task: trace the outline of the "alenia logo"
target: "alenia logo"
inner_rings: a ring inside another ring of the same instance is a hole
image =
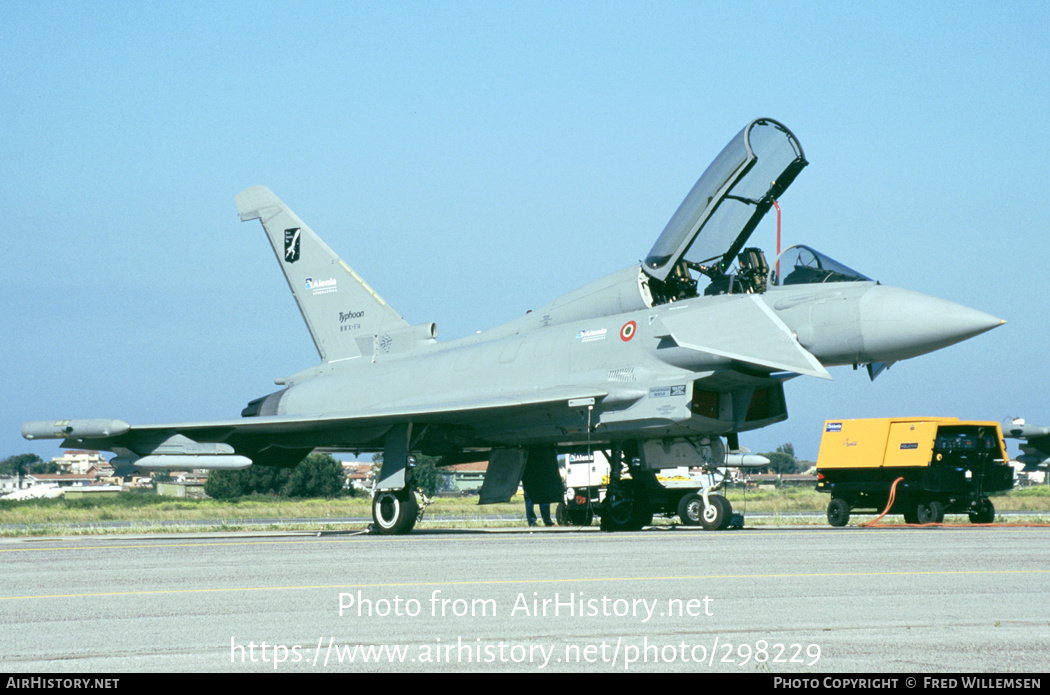
[[[305,278],[305,288],[312,291],[314,295],[328,293],[337,291],[337,279],[333,278],[322,280],[315,280],[312,278]]]

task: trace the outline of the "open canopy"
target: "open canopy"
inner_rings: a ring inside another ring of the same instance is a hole
[[[695,184],[661,234],[643,264],[645,272],[661,282],[681,263],[713,277],[721,275],[739,252],[761,219],[807,163],[798,140],[785,126],[771,119],[756,119],[742,129],[715,159]]]

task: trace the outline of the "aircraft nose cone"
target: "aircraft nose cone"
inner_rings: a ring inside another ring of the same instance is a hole
[[[983,333],[1006,322],[980,311],[942,299],[906,289],[877,285],[864,294],[860,302],[860,320],[863,346],[867,357],[874,362],[889,362],[905,359],[940,349]]]

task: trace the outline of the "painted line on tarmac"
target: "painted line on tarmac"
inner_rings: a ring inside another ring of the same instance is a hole
[[[347,589],[402,588],[488,586],[527,584],[531,586],[539,584],[574,583],[637,582],[704,580],[775,579],[888,577],[901,576],[983,576],[1006,575],[1050,575],[1050,569],[1037,570],[983,570],[864,572],[754,574],[698,575],[638,577],[484,580],[453,582],[446,581],[316,585],[299,585],[264,587],[242,587],[98,592],[67,594],[33,595],[0,597],[0,601],[76,598],[221,593]]]
[[[401,536],[384,536],[358,533],[328,532],[292,532],[290,537],[262,540],[239,539],[186,541],[182,542],[164,541],[149,543],[125,543],[114,537],[109,545],[59,546],[46,545],[53,539],[17,539],[23,543],[41,543],[36,547],[0,548],[0,553],[21,553],[58,551],[111,550],[291,544],[309,541],[322,543],[427,542],[454,542],[467,538],[473,541],[505,542],[508,535],[534,539],[542,539],[546,542],[575,540],[579,537],[567,532],[514,528],[503,532],[432,529]],[[859,526],[851,526],[847,529],[807,528],[750,529],[727,532],[704,531],[697,527],[654,526],[642,531],[601,534],[600,538],[619,542],[650,539],[653,533],[695,542],[696,538],[717,539],[771,537],[782,538],[788,535],[803,535],[807,537],[825,534],[843,534],[849,529],[868,530]],[[1014,531],[1031,528],[1043,529],[1043,526],[972,525],[964,524],[957,527],[887,525],[875,526],[887,534],[926,531],[945,533],[958,533],[998,531]]]

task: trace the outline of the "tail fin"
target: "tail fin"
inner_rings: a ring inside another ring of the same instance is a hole
[[[323,363],[371,354],[374,335],[408,326],[407,322],[377,294],[270,190],[261,185],[246,189],[236,196],[236,203],[241,221],[260,219]]]

